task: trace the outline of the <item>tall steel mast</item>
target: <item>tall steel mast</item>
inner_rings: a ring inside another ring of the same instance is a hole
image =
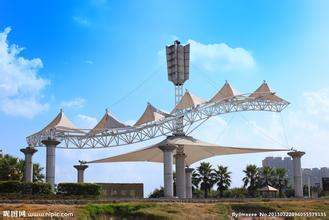
[[[168,80],[174,84],[175,88],[175,106],[180,102],[183,95],[184,90],[183,86],[185,81],[189,79],[189,73],[190,51],[190,45],[188,44],[184,46],[180,44],[181,43],[177,40],[171,45],[166,47],[167,68],[168,76]],[[174,135],[184,135],[183,117],[178,117],[175,123]],[[176,110],[175,115],[180,114],[180,110]]]

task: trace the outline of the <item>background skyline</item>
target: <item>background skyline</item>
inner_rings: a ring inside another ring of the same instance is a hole
[[[103,0],[40,2],[5,1],[0,4],[0,130],[0,146],[5,152],[23,158],[18,149],[26,146],[25,137],[39,130],[52,120],[62,107],[67,116],[79,127],[93,127],[105,112],[108,107],[116,117],[127,123],[134,123],[142,113],[148,101],[161,109],[171,111],[174,103],[174,87],[167,79],[164,47],[178,38],[183,44],[191,42],[191,64],[190,79],[184,86],[194,94],[207,100],[228,80],[234,88],[243,93],[252,92],[265,80],[278,95],[292,103],[280,114],[257,112],[230,114],[211,119],[192,134],[196,138],[227,146],[272,147],[294,147],[307,152],[302,161],[302,167],[314,167],[329,166],[325,156],[329,154],[329,84],[329,42],[329,3],[325,1],[278,1],[274,2],[252,1],[208,1],[204,3],[196,1],[163,2],[159,1],[138,1],[115,2]],[[142,163],[93,164],[86,170],[86,181],[105,182],[144,182],[146,194],[162,184],[162,165]],[[56,182],[76,180],[76,172],[73,167],[79,159],[88,160],[106,157],[148,146],[161,138],[145,143],[101,150],[57,150]],[[232,173],[234,186],[241,186],[242,170],[247,164],[254,163],[260,166],[263,158],[267,156],[286,156],[282,153],[239,155],[218,157],[207,160],[215,166],[222,164],[228,166]],[[40,147],[33,160],[45,166],[45,149]],[[116,175],[118,171],[130,175]]]

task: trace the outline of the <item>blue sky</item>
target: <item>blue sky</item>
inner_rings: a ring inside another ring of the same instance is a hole
[[[329,128],[329,42],[329,3],[325,1],[146,1],[115,1],[99,0],[46,2],[42,1],[25,2],[2,0],[0,6],[0,129],[0,145],[5,152],[22,157],[19,148],[26,146],[25,137],[41,128],[55,116],[61,107],[74,123],[82,127],[91,127],[104,113],[104,109],[109,108],[121,121],[132,122],[138,118],[148,101],[165,110],[170,111],[174,101],[173,87],[167,80],[163,51],[164,46],[178,39],[183,43],[191,42],[191,74],[186,86],[191,92],[205,99],[210,98],[227,80],[240,92],[252,92],[265,79],[278,94],[292,103],[282,114],[262,113],[246,113],[217,117],[204,125],[195,133],[195,137],[229,146],[250,146],[277,147],[279,143],[285,146],[292,146],[307,151],[303,161],[303,167],[329,166],[328,162],[322,155],[328,154]],[[86,172],[87,181],[144,182],[146,193],[162,184],[161,165],[147,164],[104,164],[92,166]],[[58,150],[57,169],[57,181],[75,181],[75,172],[72,167],[78,159],[89,159],[109,156],[145,146],[149,143],[97,151],[68,151]],[[216,157],[209,160],[213,165],[222,164],[229,166],[233,174],[233,186],[241,185],[241,169],[249,163],[261,164],[262,157],[273,155],[284,156],[286,153]],[[34,159],[44,165],[45,150],[41,148]],[[123,177],[115,172],[120,169],[128,174]]]

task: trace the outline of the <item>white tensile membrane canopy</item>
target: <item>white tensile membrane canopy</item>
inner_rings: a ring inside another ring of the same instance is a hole
[[[164,140],[154,145],[135,151],[116,156],[106,158],[87,162],[88,163],[100,163],[123,162],[152,162],[163,163],[163,152],[159,148],[159,146],[165,146],[167,145],[176,147],[176,151],[178,147],[184,147],[184,152],[187,156],[185,160],[187,166],[191,165],[196,162],[208,158],[221,155],[241,154],[252,153],[268,152],[279,151],[289,151],[286,149],[276,149],[254,148],[227,147],[201,141],[189,136],[169,136]]]
[[[224,101],[229,99],[237,95],[237,92],[233,90],[233,89],[230,84],[226,81],[224,85],[210,100],[210,102],[215,102]]]
[[[147,106],[144,112],[140,118],[137,121],[134,125],[135,126],[137,126],[151,122],[159,120],[166,117],[170,116],[171,115],[155,107],[150,103],[147,103]]]
[[[270,192],[278,192],[279,190],[269,185],[264,186],[263,188],[259,189],[259,191]]]
[[[111,116],[110,112],[106,109],[105,115],[102,118],[98,123],[90,132],[91,134],[95,134],[100,133],[107,130],[118,129],[122,129],[130,127],[130,126],[125,124],[121,122],[112,115]]]
[[[152,124],[155,126],[153,122],[156,122],[165,118],[173,116],[178,111],[186,109],[187,110],[204,106],[207,108],[208,104],[224,103],[236,100],[244,100],[246,99],[259,101],[263,104],[267,102],[278,103],[286,106],[289,102],[281,98],[271,91],[267,83],[264,81],[260,87],[250,94],[241,94],[235,91],[227,81],[222,88],[208,101],[205,101],[198,97],[192,94],[187,89],[181,100],[175,107],[170,114],[155,107],[148,102],[146,109],[142,115],[133,126],[126,125],[115,118],[114,116],[107,112],[96,126],[92,129],[77,128],[64,114],[61,108],[60,112],[49,124],[39,131],[29,136],[30,139],[37,138],[45,138],[41,135],[48,135],[47,133],[54,130],[74,135],[78,134],[81,135],[97,135],[110,130],[117,131],[121,130],[124,131],[130,129],[138,128]]]
[[[52,129],[55,129],[59,131],[66,131],[82,133],[82,131],[75,126],[65,115],[62,109],[61,109],[58,115],[47,125],[41,130],[38,133],[46,132]]]
[[[285,100],[281,98],[276,95],[275,94],[275,93],[271,91],[267,83],[264,81],[262,85],[251,94],[250,93],[249,97],[257,99],[261,98],[264,99],[272,101],[279,102],[285,101]]]
[[[184,110],[182,109],[192,108],[197,106],[203,103],[205,103],[205,101],[198,97],[192,94],[187,90],[186,91],[182,97],[180,101],[175,107],[172,111],[171,113],[173,113],[178,110]]]

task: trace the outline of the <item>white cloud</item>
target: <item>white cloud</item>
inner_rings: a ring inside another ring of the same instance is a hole
[[[192,69],[197,69],[197,71],[206,71],[212,73],[234,72],[239,71],[246,71],[255,68],[256,64],[255,60],[252,55],[249,51],[243,48],[239,47],[233,48],[224,43],[204,44],[191,39],[186,42],[190,44],[190,60],[191,58],[190,67]],[[162,63],[166,61],[165,54],[165,50],[163,49],[158,52],[159,62]],[[177,37],[174,39],[178,39]]]
[[[4,32],[0,32],[0,103],[1,105],[0,110],[9,115],[31,118],[48,108],[48,104],[40,102],[41,92],[49,83],[49,81],[40,77],[37,72],[44,66],[40,58],[29,59],[19,56],[21,51],[24,49],[14,44],[10,45],[8,44],[7,37],[11,30],[10,28],[6,28]]]
[[[303,96],[307,102],[305,106],[306,110],[312,115],[319,117],[323,120],[329,121],[329,88],[324,88],[319,90],[310,92],[304,92]]]
[[[87,64],[92,65],[94,62],[91,60],[85,60],[84,63]]]
[[[79,97],[72,100],[60,102],[62,103],[60,104],[62,107],[73,108],[80,108],[84,107],[86,102],[85,99],[81,98],[79,98]]]
[[[78,24],[82,26],[88,27],[91,26],[91,22],[90,21],[87,17],[77,16],[73,16],[73,20]]]
[[[223,72],[242,70],[247,70],[255,67],[255,61],[253,57],[250,52],[243,48],[237,47],[238,48],[233,48],[224,43],[207,44],[203,44],[199,42],[192,40],[188,40],[191,46],[191,64],[199,68],[199,69],[211,72]]]
[[[89,116],[80,114],[78,114],[77,117],[76,123],[74,123],[78,126],[77,127],[85,129],[90,129],[94,127],[97,123],[97,119],[94,117]]]

